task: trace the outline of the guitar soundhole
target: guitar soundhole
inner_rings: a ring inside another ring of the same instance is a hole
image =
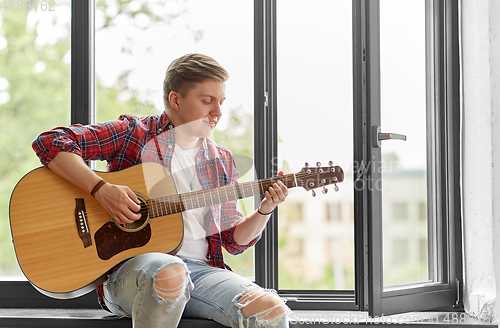
[[[141,197],[140,199],[140,203],[141,209],[137,213],[141,214],[141,218],[131,223],[127,224],[115,224],[122,230],[128,232],[133,232],[138,231],[144,228],[149,222],[149,215],[147,205]],[[138,197],[140,197],[139,194]]]

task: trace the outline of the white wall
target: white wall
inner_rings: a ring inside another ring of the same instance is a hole
[[[464,102],[463,117],[463,211],[465,284],[464,297],[466,312],[480,318],[497,321],[500,316],[500,302],[497,298],[500,294],[500,201],[500,138],[499,123],[500,115],[500,29],[500,0],[462,0],[462,28],[463,98]]]

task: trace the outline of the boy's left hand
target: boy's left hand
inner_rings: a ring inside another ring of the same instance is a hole
[[[288,195],[288,189],[281,181],[277,181],[279,182],[273,184],[265,193],[265,199],[261,203],[259,208],[260,212],[265,213],[269,213],[273,211],[275,207],[284,202]],[[280,171],[278,176],[282,176],[284,172]]]

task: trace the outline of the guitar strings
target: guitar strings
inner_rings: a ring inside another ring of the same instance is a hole
[[[166,196],[154,199],[150,199],[146,201],[148,208],[154,213],[154,217],[181,212],[186,209],[186,203],[190,204],[196,208],[201,206],[193,205],[201,203],[199,198],[202,197],[205,206],[211,205],[217,203],[222,203],[221,198],[221,191],[224,190],[222,197],[226,196],[226,201],[243,198],[263,194],[265,190],[272,186],[276,181],[283,181],[287,187],[298,187],[295,179],[301,179],[312,174],[332,175],[329,169],[324,172],[301,172],[294,174],[289,174],[259,181],[252,181],[206,190],[195,191],[193,192]],[[213,198],[209,195],[217,193],[219,202],[211,202]],[[239,196],[231,199],[228,196],[228,191],[230,196]],[[249,190],[252,195],[246,195]],[[206,200],[210,200],[208,204]]]

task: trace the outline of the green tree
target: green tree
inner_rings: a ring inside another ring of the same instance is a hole
[[[10,275],[19,273],[11,240],[9,221],[9,203],[10,195],[19,179],[41,164],[31,148],[32,141],[42,132],[58,126],[67,126],[70,122],[71,81],[70,68],[70,21],[69,0],[65,3],[61,0],[55,10],[60,12],[65,9],[69,15],[52,15],[47,12],[8,11],[0,12],[0,123],[2,127],[0,131],[0,193],[1,197],[0,208],[0,275]],[[119,17],[125,17],[132,24],[141,14],[149,17],[151,24],[170,24],[175,18],[187,13],[186,0],[148,1],[137,6],[137,2],[126,0],[98,0],[96,6],[97,15],[104,17],[102,25],[96,28],[100,30],[116,27],[115,20]],[[127,84],[128,72],[123,72],[118,82],[111,87],[104,87],[97,78],[96,89],[100,121],[116,119],[118,113],[131,113],[142,116],[157,113],[152,104],[138,99],[138,92]],[[246,166],[245,171],[252,168],[252,121],[237,109],[229,110],[231,114],[224,116],[231,121],[227,129],[214,133],[214,139],[233,151]],[[44,41],[43,27],[57,27],[58,37],[52,36]],[[203,37],[203,32],[186,25],[196,41]],[[246,256],[240,258],[247,265],[253,261],[252,253],[248,251]],[[125,91],[132,96],[126,101],[120,101],[118,95]],[[131,51],[130,44],[120,45],[123,52]],[[166,5],[174,6],[175,10],[165,10]],[[253,206],[250,199],[249,206],[242,202],[244,208]],[[101,163],[98,168],[105,167]]]
[[[41,21],[37,22],[34,29],[30,28],[27,21],[31,12],[21,11],[7,11],[1,13],[1,27],[0,34],[4,39],[5,47],[0,50],[0,77],[5,81],[6,87],[2,92],[4,97],[3,102],[0,106],[0,125],[2,129],[0,133],[0,178],[2,182],[0,186],[1,199],[0,204],[0,251],[3,255],[0,259],[0,271],[9,274],[16,271],[17,266],[11,241],[8,213],[10,195],[16,183],[26,172],[40,165],[30,146],[35,137],[42,131],[55,126],[69,122],[70,84],[70,68],[64,58],[70,49],[69,32],[69,25],[64,26],[68,36],[60,38],[56,43],[40,43],[37,28]],[[47,21],[52,19],[52,25],[59,24],[57,17],[51,17],[45,12]]]
[[[18,180],[40,164],[31,147],[33,140],[42,132],[58,126],[67,126],[70,122],[71,83],[70,66],[70,32],[69,1],[64,5],[61,0],[55,10],[59,12],[66,10],[67,16],[52,14],[48,12],[20,11],[0,11],[0,38],[5,46],[0,49],[0,122],[1,129],[0,134],[0,193],[1,197],[0,208],[0,275],[15,275],[18,271],[11,239],[9,219],[9,202],[10,196]],[[152,107],[149,103],[140,103],[134,95],[128,102],[119,101],[117,96],[125,87],[104,88],[97,82],[96,89],[99,94],[104,116],[109,118],[111,109],[117,109],[125,113],[135,113],[139,115],[153,114]],[[59,36],[43,34],[42,28],[53,28]]]

